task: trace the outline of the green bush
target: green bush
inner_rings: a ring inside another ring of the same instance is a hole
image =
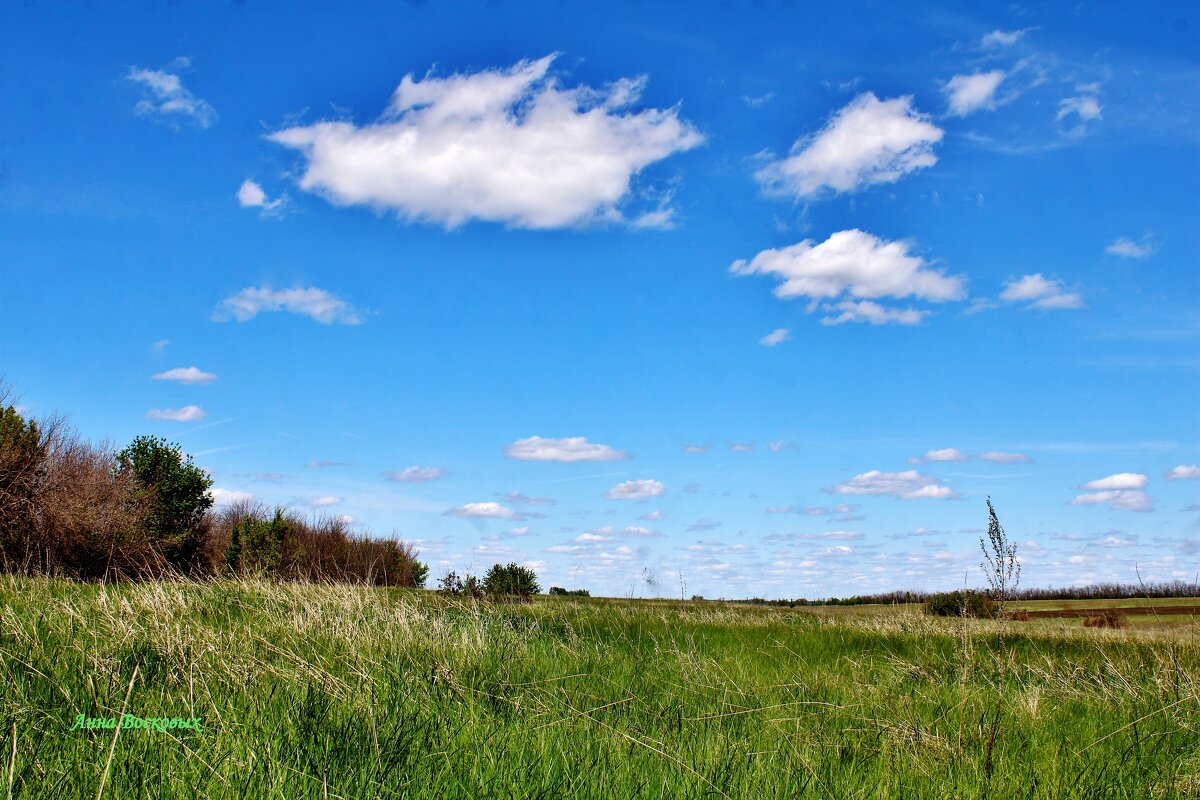
[[[145,510],[145,531],[148,540],[157,546],[171,567],[185,573],[194,571],[205,533],[203,525],[205,514],[214,502],[208,492],[213,482],[207,473],[192,462],[191,456],[185,456],[179,446],[153,436],[139,436],[116,456],[118,473],[132,475],[139,487],[138,500]]]
[[[590,597],[590,592],[586,589],[568,590],[564,588],[556,586],[552,586],[549,590],[548,594],[552,596],[565,596],[586,597]]]
[[[484,578],[482,588],[486,594],[494,597],[509,596],[524,597],[541,592],[536,574],[532,569],[510,562],[506,567],[496,563],[487,573]]]
[[[925,613],[937,616],[961,616],[979,618],[994,618],[999,613],[996,605],[986,593],[970,590],[956,590],[950,592],[931,595],[927,600],[924,607]]]

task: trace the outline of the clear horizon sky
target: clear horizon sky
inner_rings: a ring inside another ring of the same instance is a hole
[[[512,560],[536,568],[542,583],[612,595],[812,597],[980,584],[979,547],[989,495],[1020,553],[1024,586],[1194,578],[1200,567],[1200,213],[1200,23],[1194,3],[940,4],[638,3],[456,2],[246,3],[4,4],[0,12],[0,373],[29,415],[65,414],[84,437],[121,445],[142,432],[177,441],[213,474],[219,504],[242,498],[349,518],[357,529],[414,542],[435,577]]]

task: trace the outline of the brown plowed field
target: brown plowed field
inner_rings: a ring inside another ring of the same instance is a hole
[[[1200,616],[1200,605],[1192,606],[1139,606],[1096,608],[1087,608],[1044,610],[1031,610],[1014,613],[1031,618],[1076,618],[1101,616],[1113,612],[1123,615],[1153,616],[1182,615]]]

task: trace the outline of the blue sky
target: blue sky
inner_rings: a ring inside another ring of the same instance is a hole
[[[1026,585],[1193,578],[1200,564],[1200,330],[1196,185],[1200,185],[1200,22],[1191,3],[935,6],[696,3],[687,14],[654,4],[505,3],[364,3],[353,15],[324,4],[5,5],[0,15],[0,370],[32,414],[65,413],[85,436],[122,443],[143,432],[178,440],[215,478],[220,503],[239,497],[352,518],[354,526],[415,542],[436,575],[513,560],[535,566],[545,585],[581,586],[603,594],[795,597],[978,584],[978,543],[989,493],[1021,554]]]

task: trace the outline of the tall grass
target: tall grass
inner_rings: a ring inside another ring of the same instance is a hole
[[[1172,637],[1066,627],[1030,633],[1012,622],[938,619],[905,610],[842,616],[696,603],[551,598],[520,606],[492,606],[409,590],[248,580],[100,585],[3,576],[0,580],[0,753],[0,791],[11,785],[12,797],[97,797],[141,797],[574,797],[753,798],[836,797],[1187,797],[1200,788],[1200,648],[1194,633]],[[115,716],[125,707],[138,716],[204,717],[201,731],[68,731],[76,715]],[[996,633],[1003,628],[1010,666],[1002,701],[1007,722],[994,741],[993,772],[984,795],[985,718],[996,707]]]

